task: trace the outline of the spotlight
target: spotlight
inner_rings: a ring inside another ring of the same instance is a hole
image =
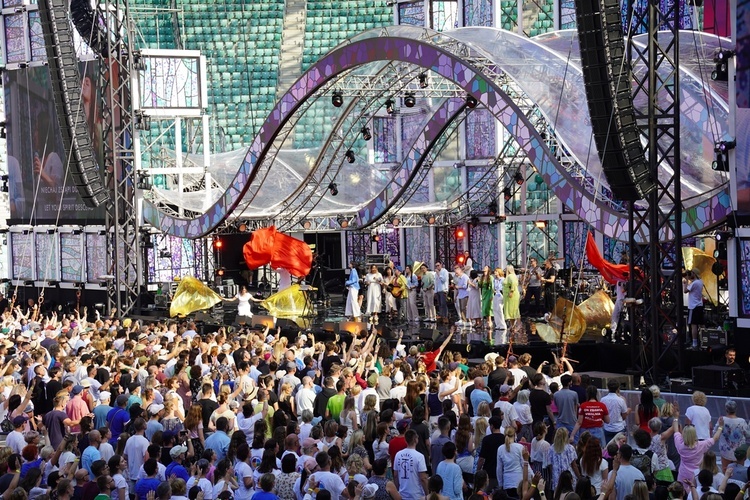
[[[150,234],[144,234],[143,237],[142,244],[142,248],[147,249],[152,249],[154,248],[154,244]]]
[[[141,190],[150,190],[152,187],[152,183],[150,178],[150,174],[144,172],[138,173],[137,184],[137,188]]]
[[[356,162],[355,161],[355,157],[354,152],[350,149],[345,153],[345,157],[349,164]]]
[[[338,195],[338,191],[337,184],[333,182],[332,182],[328,184],[328,189],[330,192],[331,196],[336,196]]]
[[[248,226],[246,222],[240,222],[237,227],[238,231],[242,233],[247,232],[248,228]]]
[[[463,228],[458,228],[454,233],[455,239],[459,240],[464,238],[465,236],[465,232]]]
[[[712,163],[712,170],[720,172],[729,172],[729,164],[728,159],[725,154],[720,153],[716,153],[715,159]]]
[[[715,143],[714,151],[718,153],[725,153],[732,149],[736,147],[736,140],[731,140],[729,141],[722,141]]]
[[[9,175],[7,174],[3,174],[5,175],[0,176],[0,180],[2,181],[2,185],[0,187],[0,191],[3,192],[9,192]]]
[[[225,275],[226,269],[223,267],[221,267],[216,270],[216,272],[217,276],[222,277]]]
[[[711,75],[712,80],[717,81],[727,81],[728,79],[729,59],[735,55],[735,52],[731,50],[724,50],[720,49],[715,52],[713,59],[715,64],[715,68]]]
[[[544,229],[546,226],[546,221],[541,220],[539,221],[535,221],[535,227],[539,229]]]
[[[391,220],[390,222],[394,227],[398,227],[400,223],[400,219],[398,216],[394,216]]]
[[[371,241],[376,243],[381,241],[381,236],[377,234],[371,236]]]
[[[220,239],[215,239],[214,242],[214,247],[218,250],[220,250],[222,247],[223,249],[223,241]]]
[[[464,254],[459,254],[456,258],[456,263],[462,266],[466,263],[465,262],[466,258]]]
[[[306,228],[306,230],[311,228],[312,224],[312,222],[308,219],[307,219],[302,222],[302,225],[305,230]]]
[[[407,92],[403,100],[404,104],[407,108],[412,108],[416,105],[416,100],[415,96],[413,92]]]
[[[720,243],[728,241],[733,235],[733,233],[732,232],[720,231],[715,234],[715,238],[716,242]]]
[[[497,199],[492,199],[494,200],[491,200],[487,207],[488,211],[488,214],[492,216],[496,216],[499,210],[498,205],[499,205]]]
[[[337,108],[341,107],[343,104],[343,96],[342,92],[337,90],[338,91],[334,91],[331,100],[332,105]]]
[[[434,225],[436,221],[436,219],[435,215],[430,214],[427,219],[428,224],[430,225]]]
[[[394,108],[395,102],[391,99],[390,98],[385,101],[385,107],[386,111],[389,115],[394,113]]]
[[[514,175],[514,180],[518,186],[523,184],[525,180],[523,174],[519,171],[517,171]]]
[[[171,259],[172,257],[172,253],[164,250],[161,250],[159,253],[159,257],[162,258],[167,259]]]
[[[339,217],[337,220],[337,221],[339,225],[342,229],[346,229],[348,227],[349,223],[348,219],[347,219],[343,217]]]
[[[476,98],[475,98],[471,95],[467,95],[465,99],[466,105],[468,108],[473,109],[477,106],[478,102]]]
[[[369,141],[372,137],[372,135],[370,131],[370,128],[364,125],[361,129],[361,133],[363,138],[365,141]]]
[[[504,200],[506,201],[510,201],[512,197],[512,192],[510,188],[508,187],[507,187],[503,189]]]
[[[422,89],[426,89],[429,85],[428,78],[426,73],[420,73],[418,77],[419,83],[419,87]]]

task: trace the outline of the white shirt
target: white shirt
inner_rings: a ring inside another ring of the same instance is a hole
[[[316,483],[323,483],[323,487],[331,493],[331,499],[338,499],[345,488],[344,483],[340,476],[329,471],[320,471],[313,474]]]
[[[516,443],[512,443],[508,452],[504,443],[497,449],[497,467],[496,471],[499,488],[510,489],[517,487],[522,478],[523,470],[523,456],[522,458],[523,445]]]
[[[519,416],[513,404],[508,401],[501,401],[496,402],[494,408],[500,408],[503,413],[503,427],[513,426],[515,422],[519,420]]]
[[[239,430],[245,433],[248,445],[251,445],[253,440],[254,434],[254,423],[263,418],[262,412],[257,413],[246,419],[241,411],[237,416],[236,422]]]
[[[601,402],[604,403],[608,410],[609,418],[609,423],[604,423],[603,429],[608,432],[617,433],[623,431],[626,427],[622,414],[627,412],[627,405],[624,399],[615,393],[610,393],[601,398]]]
[[[711,437],[710,432],[710,428],[711,416],[709,411],[703,406],[694,405],[687,408],[685,415],[695,427],[697,439],[702,440],[708,439]]]
[[[439,271],[435,271],[435,292],[445,292],[447,293],[449,285],[449,274],[447,269],[443,268]]]
[[[425,495],[422,485],[420,474],[427,472],[426,463],[423,455],[415,449],[407,448],[400,451],[396,454],[393,469],[394,475],[398,476],[398,489],[403,500],[417,500]]]
[[[6,438],[6,445],[10,448],[13,453],[21,455],[22,449],[26,446],[26,442],[23,433],[14,430],[8,434]]]
[[[313,406],[316,395],[314,389],[302,387],[298,392],[296,396],[297,414],[302,415],[303,410],[308,410],[313,411]]]
[[[144,457],[151,442],[142,435],[137,434],[132,436],[127,440],[124,451],[124,455],[127,459],[129,473],[131,478],[138,477],[138,473],[144,462]]]
[[[197,482],[198,486],[200,487],[204,494],[204,500],[213,500],[214,497],[213,492],[213,485],[208,479],[204,478],[200,478]],[[191,476],[187,482],[186,485],[188,492],[196,483],[196,476]]]
[[[703,305],[702,293],[703,287],[703,282],[699,279],[697,279],[688,284],[687,288],[688,292],[688,309],[693,309],[699,306]]]
[[[392,387],[390,391],[390,396],[392,399],[396,399],[400,400],[405,397],[406,393],[406,386],[404,385],[397,385],[399,386]]]
[[[251,486],[248,488],[245,487],[244,478],[253,478],[253,469],[245,462],[238,462],[235,468],[235,473],[237,477],[239,488],[235,491],[234,496],[235,500],[250,500],[255,492],[254,488]]]
[[[365,399],[368,395],[374,395],[376,399],[375,409],[379,409],[379,398],[376,389],[368,387],[368,388],[363,390],[360,394],[357,401],[357,409],[361,414]]]

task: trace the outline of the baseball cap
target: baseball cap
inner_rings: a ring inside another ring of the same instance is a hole
[[[459,366],[460,365],[456,362],[451,362],[449,365],[449,370],[453,371],[457,369]]]
[[[80,384],[81,387],[86,388],[90,388],[91,386],[91,382],[88,380],[82,380]]]
[[[84,389],[84,387],[80,385],[77,385],[73,387],[72,391],[72,395],[75,395],[73,396],[80,394]]]
[[[155,415],[159,413],[160,411],[164,409],[164,405],[160,404],[151,404],[148,409],[148,410],[151,415]]]
[[[403,383],[404,379],[404,375],[403,374],[399,369],[394,376],[394,381],[396,384],[400,384]]]
[[[410,422],[404,419],[403,419],[398,422],[397,421],[396,427],[399,432],[403,432],[407,430]]]
[[[512,389],[509,385],[505,384],[502,384],[500,388],[500,393],[503,394],[509,393]]]
[[[14,427],[18,427],[24,424],[25,424],[28,419],[27,417],[23,416],[17,416],[13,419],[12,423]]]
[[[123,394],[120,394],[116,399],[116,404],[118,407],[123,405],[127,403],[128,399],[128,396]]]
[[[302,448],[311,448],[315,447],[317,443],[316,442],[313,438],[308,437],[302,440]]]
[[[744,461],[747,457],[748,448],[749,448],[747,444],[743,444],[736,448],[734,452],[735,458],[738,462],[740,462]]]
[[[377,492],[379,488],[377,484],[371,483],[367,483],[364,487],[362,491],[362,498],[374,498],[374,497]]]
[[[367,484],[368,480],[366,476],[362,474],[355,474],[353,477],[354,480],[359,484]]]
[[[513,363],[517,361],[517,360],[516,356],[513,356],[513,355],[508,358],[509,363]]]
[[[99,398],[100,402],[106,401],[110,400],[111,396],[111,393],[107,391],[101,391],[99,394]]]
[[[172,447],[170,451],[170,455],[173,459],[178,457],[180,454],[185,453],[188,451],[188,447],[181,445],[177,445],[173,447]]]

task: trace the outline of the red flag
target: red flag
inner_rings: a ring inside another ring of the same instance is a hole
[[[243,253],[245,261],[249,269],[255,269],[270,263],[275,269],[280,268],[288,270],[291,275],[299,277],[306,276],[310,271],[312,263],[312,252],[307,244],[302,241],[285,234],[277,232],[275,226],[255,230],[250,237],[249,241],[243,246]]]
[[[615,284],[619,281],[627,281],[629,272],[629,264],[614,264],[609,262],[604,259],[599,251],[592,233],[588,232],[586,247],[587,257],[589,261],[601,274],[604,279],[611,284]]]

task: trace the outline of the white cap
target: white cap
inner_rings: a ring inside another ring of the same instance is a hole
[[[359,484],[367,484],[368,480],[368,479],[365,475],[361,474],[357,474],[353,476],[353,479]]]
[[[101,391],[99,394],[99,398],[100,402],[109,401],[111,397],[111,393],[107,391]]]
[[[155,403],[150,405],[149,406],[148,410],[149,414],[154,415],[158,414],[160,411],[164,409],[164,405]]]
[[[403,383],[404,379],[404,375],[403,374],[400,370],[396,372],[394,376],[394,382],[397,384],[399,384]]]

